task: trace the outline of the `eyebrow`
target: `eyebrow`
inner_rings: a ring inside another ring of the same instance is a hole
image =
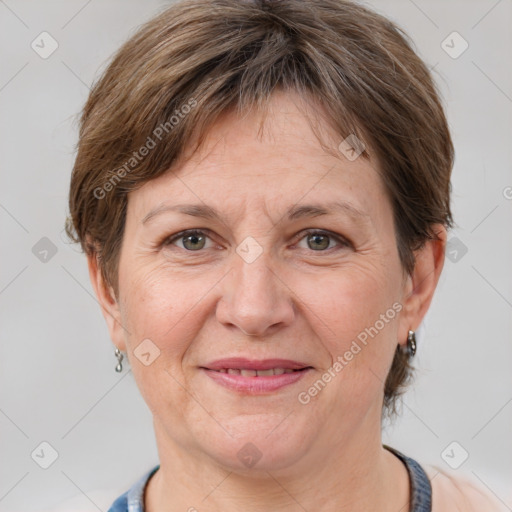
[[[354,220],[359,221],[368,222],[370,218],[369,214],[359,209],[351,203],[346,201],[337,201],[324,204],[295,205],[288,209],[286,215],[289,220],[297,220],[301,218],[309,218],[332,214],[339,212],[343,212]],[[151,219],[165,212],[176,212],[191,216],[200,218],[217,220],[222,222],[222,215],[214,208],[204,204],[181,204],[171,205],[162,203],[148,213],[142,220],[142,224],[146,224]]]

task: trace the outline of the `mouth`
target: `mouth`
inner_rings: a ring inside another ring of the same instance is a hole
[[[261,361],[237,358],[216,361],[199,368],[209,377],[218,384],[239,393],[250,394],[268,394],[295,383],[304,377],[309,371],[313,370],[312,366],[296,361],[280,359],[267,360]]]
[[[312,367],[306,367],[300,369],[278,368],[272,368],[264,370],[257,370],[242,368],[224,368],[217,370],[210,370],[222,373],[226,373],[232,375],[240,375],[244,377],[264,377],[276,375],[288,374],[296,372],[300,372]]]

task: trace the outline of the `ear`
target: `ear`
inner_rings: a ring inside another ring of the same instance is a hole
[[[113,290],[111,286],[107,286],[103,278],[99,265],[97,252],[92,252],[87,255],[89,273],[90,279],[107,325],[111,339],[116,347],[122,351],[126,351],[125,337],[124,336],[125,330],[121,321],[121,314],[119,306]]]
[[[416,331],[429,308],[443,268],[445,257],[447,234],[445,227],[441,224],[435,224],[432,229],[440,240],[428,240],[423,247],[415,252],[415,264],[413,272],[406,278],[402,298],[403,309],[400,317],[399,336],[398,342],[405,346],[409,330]]]

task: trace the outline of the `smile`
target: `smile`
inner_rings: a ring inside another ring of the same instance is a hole
[[[223,387],[239,393],[252,395],[267,394],[280,390],[297,382],[303,378],[313,368],[307,367],[300,369],[293,369],[273,368],[264,370],[236,369],[232,368],[215,370],[206,368],[200,368],[203,372],[217,384]]]
[[[281,375],[287,373],[292,373],[298,371],[302,371],[302,369],[295,369],[274,368],[263,370],[243,369],[234,368],[230,368],[226,369],[213,370],[221,373],[225,373],[233,375],[241,375],[245,377],[250,377],[261,376],[263,377],[275,375]]]

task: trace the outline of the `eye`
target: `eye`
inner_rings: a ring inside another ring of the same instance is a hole
[[[334,240],[342,247],[348,247],[351,245],[341,237],[328,232],[316,230],[306,230],[302,235],[301,241],[305,239],[307,242],[307,248],[308,248],[316,252],[327,252],[326,249],[332,249],[330,242]]]
[[[164,245],[172,245],[176,241],[183,241],[183,247],[179,247],[188,251],[193,252],[198,251],[205,248],[206,241],[209,237],[205,233],[204,231],[198,230],[187,230],[176,234],[172,236],[164,241]]]
[[[336,241],[340,247],[349,247],[351,244],[339,236],[329,232],[318,230],[305,230],[301,235],[298,241],[307,240],[307,248],[317,252],[327,252],[327,250],[332,249],[331,242]],[[212,248],[206,246],[206,241],[211,238],[207,235],[207,231],[195,229],[193,230],[186,230],[178,233],[164,240],[163,246],[173,245],[177,242],[182,242],[182,246],[177,246],[189,252],[197,252],[206,248]]]

